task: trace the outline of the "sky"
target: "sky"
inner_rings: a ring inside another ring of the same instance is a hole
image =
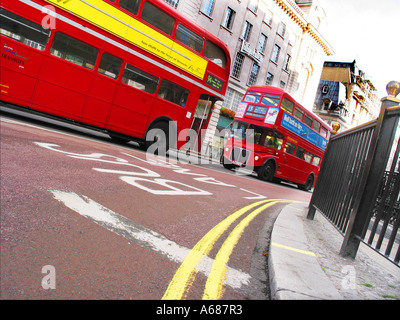
[[[400,81],[400,0],[319,0],[318,3],[325,10],[327,17],[327,28],[321,31],[322,35],[331,46],[336,55],[330,56],[325,60],[352,61],[355,59],[358,67],[374,85],[377,89],[377,93],[380,98],[387,96],[386,87],[387,83],[393,80]]]

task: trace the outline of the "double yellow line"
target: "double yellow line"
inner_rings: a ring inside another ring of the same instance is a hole
[[[260,207],[251,212],[241,221],[237,225],[229,235],[221,247],[214,260],[205,287],[203,295],[203,299],[220,299],[223,292],[223,287],[228,261],[233,250],[245,229],[254,218],[266,209],[274,205],[279,202],[296,202],[280,199],[272,199],[255,202],[236,211],[221,222],[212,229],[195,245],[176,272],[167,289],[162,299],[169,300],[181,300],[189,290],[197,274],[196,267],[203,257],[207,255],[212,249],[215,243],[227,229],[234,222],[247,212],[260,205]]]

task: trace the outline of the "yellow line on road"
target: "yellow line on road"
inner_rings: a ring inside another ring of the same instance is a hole
[[[188,291],[194,280],[196,275],[196,267],[203,257],[207,255],[212,249],[214,244],[227,229],[230,225],[248,211],[260,205],[271,202],[275,203],[288,201],[289,200],[277,199],[270,199],[268,200],[264,200],[253,203],[238,210],[226,218],[212,229],[195,245],[176,272],[167,289],[162,299],[167,300],[178,300],[183,298],[184,294]],[[271,205],[268,205],[261,210],[254,210],[259,213]],[[238,239],[241,237],[238,234]]]
[[[213,263],[212,268],[207,280],[203,296],[203,300],[216,300],[221,298],[223,290],[222,291],[223,287],[226,271],[228,261],[233,250],[240,238],[245,229],[254,218],[266,209],[278,203],[278,201],[273,201],[262,206],[253,211],[240,222],[229,235],[221,247]]]
[[[317,256],[316,254],[312,252],[299,249],[283,245],[275,243],[271,243],[271,245],[275,247],[284,249],[300,253],[307,255],[314,256],[316,257]]]
[[[209,253],[213,247],[214,244],[232,223],[248,211],[253,208],[268,202],[275,201],[273,200],[262,200],[241,208],[226,218],[212,229],[195,245],[176,272],[167,289],[162,299],[167,300],[180,300],[190,287],[193,282],[196,275],[196,267],[203,257]]]

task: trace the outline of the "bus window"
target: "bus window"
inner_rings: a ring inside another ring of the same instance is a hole
[[[311,128],[312,126],[313,119],[307,115],[304,117],[304,123]]]
[[[169,35],[171,35],[175,24],[175,19],[160,9],[149,2],[145,2],[143,8],[141,17],[145,21],[149,23],[158,29],[164,32]]]
[[[261,104],[267,105],[270,106],[278,106],[280,98],[279,96],[264,96],[261,102]]]
[[[117,78],[122,64],[122,60],[110,54],[106,53],[104,53],[101,59],[100,64],[98,70],[99,73],[115,79]]]
[[[293,113],[294,103],[288,99],[286,98],[285,97],[282,101],[281,105],[282,109],[286,110],[289,114],[292,114]]]
[[[284,137],[282,134],[276,131],[274,132],[273,130],[269,129],[268,128],[266,134],[265,139],[264,146],[269,148],[273,148],[279,150],[281,149],[283,143]]]
[[[247,127],[248,129],[248,123],[243,122],[235,120],[232,124],[231,130],[233,135],[233,137],[238,138],[243,140],[245,138]]]
[[[298,146],[296,150],[295,155],[298,158],[303,159],[304,154],[305,150],[304,148]]]
[[[315,120],[314,120],[313,124],[313,128],[315,131],[319,133],[321,125],[321,123]]]
[[[261,94],[259,93],[254,92],[250,92],[248,93],[247,93],[243,101],[246,102],[255,103],[259,103],[259,102],[261,98]]]
[[[303,111],[298,108],[296,108],[294,112],[294,117],[295,117],[301,121],[303,120],[304,112],[305,111]]]
[[[179,23],[176,31],[175,38],[179,41],[198,52],[201,52],[204,42],[204,38],[203,38],[192,31],[183,25]]]
[[[156,91],[158,84],[159,78],[148,73],[131,65],[127,64],[122,77],[122,82],[128,85],[138,89],[146,92],[152,94]]]
[[[93,69],[98,53],[98,49],[87,44],[83,42],[60,32],[57,32],[55,35],[50,52],[53,55],[88,69]]]
[[[205,46],[204,55],[213,62],[223,68],[225,67],[226,63],[226,57],[224,52],[221,48],[209,41],[207,41]]]
[[[137,15],[141,0],[119,0],[119,6],[131,13],[132,13],[135,15]]]
[[[286,142],[285,145],[284,152],[289,154],[293,154],[296,146],[288,142]]]
[[[0,33],[5,36],[9,37],[17,41],[39,50],[44,50],[49,38],[50,29],[45,29],[39,24],[33,22],[17,15],[2,8],[0,8]]]
[[[313,155],[311,153],[307,152],[305,152],[304,156],[304,160],[309,163],[311,163],[312,159],[313,159]]]
[[[318,166],[320,162],[321,158],[317,156],[314,156],[313,161],[312,159],[312,164],[316,166]]]
[[[189,95],[189,90],[186,89],[168,80],[164,79],[163,78],[159,91],[158,96],[163,99],[184,107],[186,104],[187,99]]]
[[[327,138],[328,136],[328,130],[325,128],[323,126],[320,133],[323,138]]]

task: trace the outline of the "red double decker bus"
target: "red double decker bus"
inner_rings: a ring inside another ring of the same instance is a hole
[[[269,86],[251,86],[247,91],[237,111],[231,127],[231,136],[228,140],[221,160],[226,168],[240,167],[244,166],[253,168],[259,178],[267,181],[280,180],[295,182],[301,189],[309,191],[314,185],[317,179],[321,163],[330,135],[330,126],[317,116],[300,105],[287,93],[281,89]]]
[[[37,111],[104,130],[113,138],[138,141],[144,146],[165,137],[168,145],[169,123],[173,123],[178,134],[184,129],[192,128],[198,132],[207,126],[213,104],[224,97],[230,72],[230,56],[226,44],[189,20],[163,1],[151,0],[2,0],[0,9],[1,87],[0,101],[22,107],[26,110]],[[150,143],[145,140],[151,130],[164,134],[152,135]]]

